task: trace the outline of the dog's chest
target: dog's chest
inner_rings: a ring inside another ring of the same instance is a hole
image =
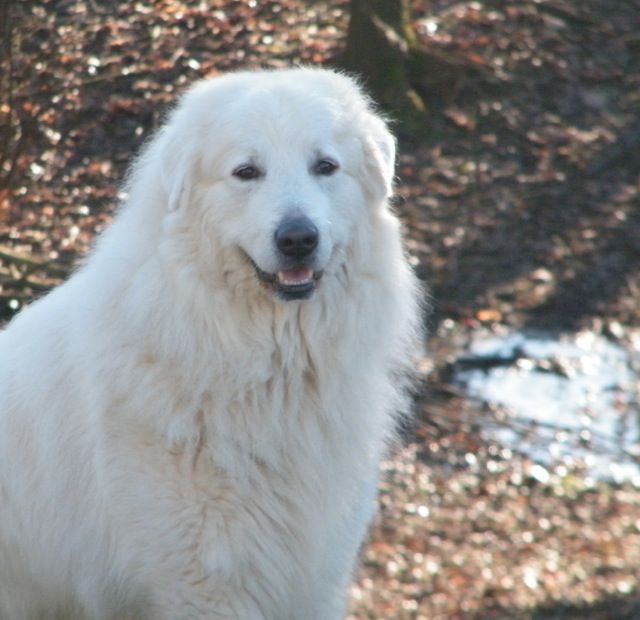
[[[174,515],[174,532],[182,532],[178,545],[185,551],[190,569],[206,583],[252,582],[251,598],[287,605],[294,593],[311,591],[322,575],[335,573],[332,563],[348,545],[343,543],[343,532],[364,532],[364,526],[353,526],[353,519],[366,521],[369,515],[355,516],[362,502],[361,489],[374,480],[381,433],[374,422],[375,397],[365,382],[354,383],[334,365],[301,354],[302,346],[288,356],[258,355],[241,365],[227,358],[229,372],[197,383],[201,397],[183,398],[171,405],[173,427],[166,427],[163,433],[171,446],[165,471],[172,482],[166,514]],[[160,491],[168,482],[159,475]],[[275,610],[271,617],[286,617]]]
[[[335,538],[338,525],[351,510],[362,478],[372,475],[375,470],[375,456],[369,429],[361,428],[347,398],[329,404],[315,392],[316,387],[310,377],[301,373],[277,378],[246,390],[234,401],[213,403],[203,417],[205,427],[195,470],[199,501],[205,504],[207,517],[200,551],[203,562],[214,569],[220,561],[220,539],[227,536],[233,544],[234,552],[229,552],[229,560],[235,565],[247,564],[260,573],[276,574],[269,566],[274,562],[280,567],[276,573],[291,571],[287,578],[296,582],[306,572],[314,557],[320,557],[329,538]]]
[[[232,435],[208,436],[195,469],[195,502],[202,517],[200,529],[192,547],[205,574],[215,581],[232,582],[250,577],[255,599],[288,605],[292,596],[304,596],[313,589],[313,582],[329,571],[325,561],[326,550],[340,540],[340,530],[353,508],[361,464],[353,465],[350,457],[340,450],[341,441],[332,446],[333,434],[328,428],[308,426],[297,431],[290,427],[281,429],[277,440],[273,429],[265,430],[262,444],[254,438],[253,444]]]

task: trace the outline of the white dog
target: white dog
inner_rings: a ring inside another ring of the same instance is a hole
[[[202,82],[189,91],[132,168],[126,203],[83,267],[71,279],[16,318],[0,336],[0,619],[33,620],[56,618],[183,620],[337,620],[343,616],[347,590],[358,549],[373,511],[378,463],[399,411],[406,404],[404,375],[418,335],[418,290],[403,253],[398,222],[387,206],[394,172],[394,139],[350,78],[324,70],[296,69],[270,72],[239,73]]]

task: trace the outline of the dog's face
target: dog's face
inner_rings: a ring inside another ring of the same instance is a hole
[[[350,79],[327,71],[296,70],[233,75],[204,82],[187,94],[169,124],[170,137],[165,144],[165,176],[168,180],[169,210],[195,210],[205,238],[233,249],[243,258],[243,268],[252,270],[257,282],[283,301],[309,298],[321,282],[346,255],[372,217],[371,210],[382,208],[390,191],[394,162],[394,141],[381,120],[371,112],[357,87]]]

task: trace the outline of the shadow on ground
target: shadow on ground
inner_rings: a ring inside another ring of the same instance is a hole
[[[586,605],[576,605],[560,602],[550,605],[539,606],[527,612],[515,610],[487,610],[475,616],[473,620],[637,620],[640,616],[640,597],[637,593],[627,596],[613,596],[604,598],[592,604]]]

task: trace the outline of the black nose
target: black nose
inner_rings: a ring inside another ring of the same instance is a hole
[[[308,256],[316,249],[319,239],[319,232],[316,226],[306,217],[287,218],[280,224],[275,233],[275,241],[277,246],[281,253],[289,257],[302,258]]]

